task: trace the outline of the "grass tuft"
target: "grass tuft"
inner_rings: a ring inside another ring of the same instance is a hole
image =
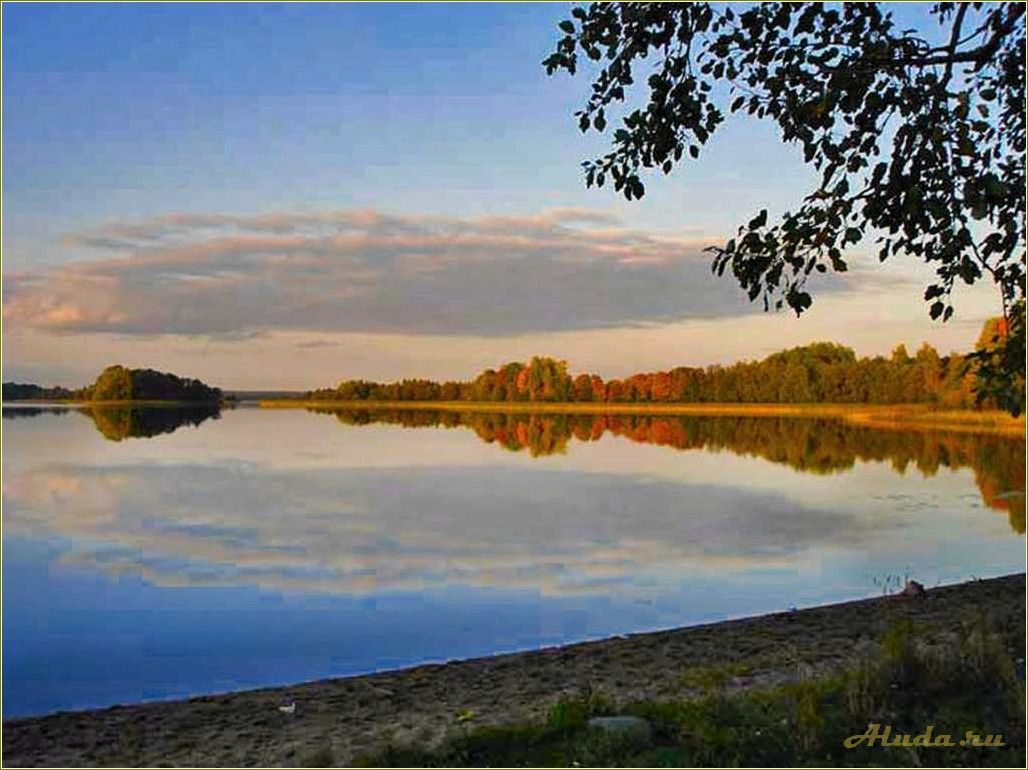
[[[541,723],[479,727],[451,737],[433,751],[415,746],[392,746],[357,759],[358,766],[697,766],[794,766],[801,765],[868,766],[1025,766],[1025,692],[1023,678],[1009,650],[1018,648],[1018,638],[1001,632],[982,617],[971,617],[956,636],[930,644],[905,620],[888,629],[874,652],[836,671],[813,675],[767,689],[732,692],[723,685],[748,669],[738,665],[685,673],[682,684],[704,692],[700,698],[616,703],[602,691],[589,687],[583,694],[557,699]],[[863,734],[872,723],[891,726],[893,734],[916,736],[932,726],[934,735],[952,734],[954,747],[844,745],[845,738]],[[611,733],[587,727],[591,715],[628,714],[648,720],[650,733]],[[959,746],[968,730],[981,734],[1002,734],[1004,745],[991,747]]]

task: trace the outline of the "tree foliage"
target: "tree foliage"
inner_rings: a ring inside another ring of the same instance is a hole
[[[118,365],[105,368],[92,385],[88,386],[78,393],[82,399],[96,401],[129,401],[152,400],[203,402],[218,402],[221,397],[221,390],[207,385],[198,379],[181,378],[171,373],[160,372],[150,369],[131,369]]]
[[[799,144],[805,161],[819,171],[819,181],[796,209],[771,222],[765,209],[740,227],[736,237],[711,248],[715,273],[731,272],[752,301],[761,300],[765,308],[789,306],[799,315],[812,304],[807,281],[814,272],[846,271],[845,250],[873,238],[880,261],[907,253],[933,266],[936,278],[923,294],[932,318],[950,319],[954,285],[989,277],[998,287],[1010,333],[996,343],[1003,348],[980,370],[993,392],[1015,393],[1016,409],[1023,405],[1025,261],[1025,7],[1023,3],[935,3],[930,10],[940,26],[940,43],[931,44],[915,30],[900,28],[879,3],[760,3],[748,8],[698,3],[595,3],[571,10],[571,18],[560,23],[561,38],[543,64],[549,74],[562,70],[574,75],[583,57],[595,68],[590,98],[576,116],[582,131],[613,129],[611,152],[583,164],[586,185],[604,186],[608,181],[629,200],[644,196],[643,171],[652,168],[668,173],[687,155],[695,159],[729,114],[739,112],[776,123],[784,141]],[[639,107],[628,104],[641,92],[646,93]],[[1016,398],[1016,378],[1022,382],[1020,399]]]
[[[775,353],[760,361],[743,361],[728,366],[680,367],[665,371],[644,373],[607,381],[592,373],[571,374],[566,362],[539,356],[526,363],[511,362],[494,369],[486,369],[471,381],[439,383],[424,379],[385,383],[349,379],[335,387],[308,392],[308,399],[325,401],[476,401],[499,402],[716,403],[867,403],[880,404],[923,403],[948,408],[972,408],[978,405],[997,406],[993,393],[979,394],[974,359],[964,355],[940,356],[933,347],[925,343],[912,357],[901,344],[888,356],[858,357],[852,349],[832,343],[820,342]],[[1003,325],[993,320],[982,333],[991,340],[991,330]]]
[[[1016,415],[1024,411],[1026,398],[1025,367],[1026,354],[1025,339],[1025,304],[1022,299],[1017,310],[1005,318],[990,319],[980,337],[976,350],[969,356],[977,375],[977,389],[980,400],[988,400]]]
[[[2,401],[37,400],[65,400],[73,397],[73,392],[66,388],[58,386],[52,387],[45,387],[35,384],[11,382],[3,382],[2,387]]]
[[[104,369],[92,384],[75,390],[62,387],[44,388],[38,385],[9,382],[3,384],[3,400],[46,400],[136,401],[145,400],[161,401],[220,402],[223,392],[218,388],[210,386],[197,379],[179,377],[174,374],[148,369],[132,369],[117,364]]]

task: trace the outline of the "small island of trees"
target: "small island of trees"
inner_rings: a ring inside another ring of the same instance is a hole
[[[45,388],[37,385],[8,382],[3,384],[3,401],[28,400],[43,400],[109,402],[161,401],[199,403],[219,403],[222,397],[221,389],[210,386],[197,379],[180,377],[175,374],[148,369],[134,369],[115,364],[103,370],[93,383],[77,390],[71,390],[61,387]]]
[[[181,378],[174,374],[148,369],[131,369],[117,365],[106,368],[91,385],[83,389],[82,399],[93,401],[168,401],[213,402],[221,401],[222,391],[218,388],[209,386],[197,379]]]

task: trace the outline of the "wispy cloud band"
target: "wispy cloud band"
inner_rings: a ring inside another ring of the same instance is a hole
[[[696,318],[732,316],[754,311],[731,281],[714,279],[702,249],[710,240],[658,235],[624,228],[609,214],[592,210],[558,209],[532,215],[467,218],[391,215],[369,210],[254,215],[174,214],[139,222],[116,223],[64,239],[73,246],[101,252],[101,256],[45,270],[5,275],[4,319],[11,324],[49,331],[154,334],[239,335],[275,330],[503,335],[542,331],[592,329]]]

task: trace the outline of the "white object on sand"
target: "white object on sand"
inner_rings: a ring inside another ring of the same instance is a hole
[[[284,714],[290,715],[294,714],[296,709],[296,705],[295,701],[287,705],[282,705],[278,706],[278,711]]]

